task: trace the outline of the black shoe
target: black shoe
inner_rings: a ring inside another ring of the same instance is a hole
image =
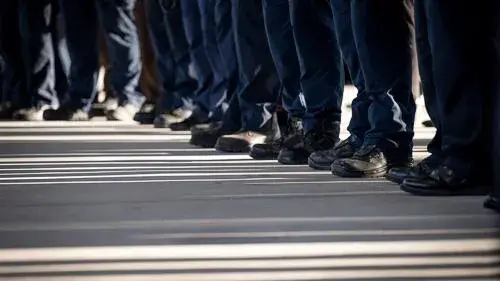
[[[173,124],[182,122],[188,118],[193,114],[193,111],[181,108],[179,108],[172,111],[160,114],[156,116],[153,123],[155,128],[168,128]]]
[[[406,192],[414,195],[425,196],[453,196],[476,195],[487,195],[489,187],[480,184],[462,176],[458,173],[449,167],[444,165],[442,165],[435,169],[427,176],[407,177],[401,185],[401,189]]]
[[[292,118],[289,123],[286,134],[281,143],[281,149],[278,155],[278,163],[285,165],[302,165],[307,163],[307,159],[310,153],[305,147],[305,138],[303,126],[302,121],[297,118]]]
[[[354,136],[351,136],[345,140],[341,141],[338,145],[331,149],[323,150],[315,152],[310,155],[308,159],[308,165],[312,168],[318,170],[330,170],[333,163],[338,159],[348,158],[352,157],[359,146],[357,144],[358,142]]]
[[[143,125],[148,124],[148,125],[153,124],[155,117],[156,106],[150,103],[146,103],[141,107],[140,111],[135,114],[133,120]],[[111,111],[113,110],[108,110]]]
[[[59,109],[53,110],[46,110],[44,113],[44,119],[50,121],[88,121],[89,119],[89,114],[85,111],[82,109],[76,109],[65,107],[60,107]]]
[[[193,126],[201,124],[205,124],[210,123],[206,120],[202,120],[199,118],[193,115],[190,116],[190,117],[186,119],[181,122],[171,124],[169,127],[172,131],[189,131]]]
[[[255,144],[251,147],[249,152],[249,156],[256,160],[273,160],[277,159],[278,156],[280,151],[280,142],[275,142],[277,143],[267,143]]]
[[[334,148],[340,141],[339,137],[340,133],[340,122],[330,122],[327,120],[325,120],[322,125],[322,126],[309,131],[310,132],[305,133],[304,140],[304,147],[310,154],[314,152],[326,150]]]
[[[191,138],[189,143],[193,145],[198,146],[205,148],[211,148],[215,147],[218,139],[223,135],[233,133],[226,128],[222,122],[218,122],[210,124],[206,129],[206,125],[200,126],[202,125],[195,126],[191,128]]]
[[[287,148],[285,147],[280,150],[278,157],[278,161],[280,164],[287,165],[303,165],[307,164],[307,160],[310,154],[308,151],[303,148],[296,148],[298,147],[291,148]]]
[[[405,178],[411,177],[415,178],[420,177],[427,177],[433,170],[437,168],[440,164],[432,160],[429,157],[424,159],[419,163],[417,165],[404,167],[398,167],[390,169],[386,176],[387,179],[393,182],[398,184],[402,184]]]
[[[280,131],[282,132],[282,137],[278,140],[272,143],[255,144],[250,149],[249,155],[254,159],[259,160],[273,160],[278,159],[279,162],[283,164],[291,164],[296,162],[294,154],[296,153],[298,149],[303,148],[303,130],[301,121],[297,118],[293,118],[286,120],[286,124],[282,124]]]
[[[485,200],[484,207],[495,211],[500,213],[500,199],[494,197],[490,195],[486,201]]]
[[[339,159],[334,162],[331,167],[331,170],[334,175],[342,177],[354,178],[377,177],[383,176],[387,173],[388,167],[388,162],[385,155],[380,148],[374,145],[367,146],[364,146],[354,153],[352,157],[348,158]]]
[[[294,134],[284,142],[283,147],[277,160],[282,164],[289,165],[300,165],[307,164],[309,156],[314,152],[333,148],[339,142],[340,126],[340,122],[332,122],[326,119],[322,121],[321,126],[311,130],[304,134],[301,122],[299,128],[295,130],[299,133]]]

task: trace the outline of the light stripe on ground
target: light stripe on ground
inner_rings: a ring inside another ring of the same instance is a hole
[[[2,128],[2,123],[0,123],[0,133],[83,133],[81,134],[90,133],[108,133],[112,132],[121,133],[126,133],[130,134],[135,133],[153,133],[175,135],[185,135],[189,134],[189,131],[172,132],[168,129],[163,128],[161,129],[136,125],[137,126],[121,127],[117,126],[113,127],[109,126],[101,127],[96,126],[88,127],[57,127],[59,126],[50,127],[50,123],[45,127],[14,127]]]
[[[317,259],[277,260],[241,260],[201,261],[171,261],[163,262],[159,261],[155,262],[148,261],[142,262],[87,263],[73,264],[26,265],[20,266],[6,266],[0,265],[0,274],[53,273],[84,272],[97,272],[101,271],[110,272],[135,270],[140,271],[208,270],[236,270],[297,269],[305,269],[309,268],[320,269],[326,268],[330,269],[346,267],[351,267],[356,270],[363,270],[363,267],[388,266],[386,267],[417,266],[444,266],[491,265],[496,262],[500,261],[498,257],[490,256],[446,257],[410,257],[388,258],[339,258]]]
[[[114,173],[129,174],[135,174],[138,172],[142,173],[149,172],[160,172],[175,171],[179,171],[179,169],[160,168],[148,169],[140,168],[142,169],[118,169],[111,171],[107,170],[103,171],[69,171],[47,172],[37,172],[15,173],[0,173],[0,177],[9,176],[48,175],[68,175],[83,174],[87,175],[98,174],[110,174]],[[256,167],[252,168],[242,169],[235,168],[233,169],[229,168],[225,168],[215,169],[212,167],[208,166],[203,169],[198,168],[188,169],[182,169],[181,171],[185,173],[195,173],[200,171],[213,173],[220,172],[249,172],[264,171],[268,171],[269,169]]]
[[[500,245],[497,239],[454,239],[450,240],[412,241],[366,242],[367,241],[347,242],[303,243],[280,243],[246,244],[193,245],[164,245],[142,246],[123,246],[36,248],[18,249],[0,249],[0,262],[68,261],[110,260],[167,259],[217,259],[230,258],[234,259],[255,258],[307,257],[330,256],[378,255],[455,253],[460,254],[500,250]]]
[[[20,128],[39,127],[96,127],[100,126],[107,127],[115,127],[120,126],[133,128],[138,126],[138,122],[132,122],[110,121],[101,121],[93,120],[91,121],[84,121],[80,122],[76,121],[73,122],[69,121],[52,121],[48,122],[26,121],[2,121],[0,124],[0,128],[17,128],[22,127]]]
[[[258,181],[289,180],[289,178],[277,177],[265,178],[259,177],[261,178],[216,178],[186,179],[166,179],[144,180],[103,181],[104,180],[82,181],[41,181],[25,182],[21,181],[15,182],[0,182],[0,186],[32,185],[62,185],[85,184],[122,184],[145,183],[164,183],[187,182],[193,183],[216,182],[237,182]]]
[[[154,170],[174,170],[197,169],[203,169],[201,170],[218,168],[225,169],[229,168],[260,169],[289,169],[289,168],[293,169],[302,168],[306,165],[292,165],[288,166],[269,163],[272,165],[223,165],[211,166],[207,165],[201,166],[202,165],[184,166],[175,166],[171,165],[163,166],[118,166],[112,167],[108,166],[100,167],[66,167],[44,168],[35,167],[13,168],[0,168],[0,172],[32,171],[91,171],[95,170],[102,171],[111,171],[118,170],[116,171],[131,170],[145,170],[149,169]],[[19,174],[28,174],[26,173],[16,173]]]
[[[0,182],[0,186],[29,185],[61,185],[84,184],[121,184],[144,183],[170,183],[179,182],[202,183],[208,182],[212,183],[223,182],[241,182],[264,181],[290,181],[292,178],[278,177],[260,177],[256,178],[205,178],[197,179],[199,178],[191,179],[165,179],[143,180],[127,180],[119,181],[115,180],[111,181],[102,180],[84,181],[37,181],[29,182],[31,181]],[[344,181],[340,180],[338,181],[325,181],[311,182],[311,184],[350,184],[354,183],[361,184],[369,184],[367,185],[382,183],[391,183],[386,180],[378,181],[374,180]],[[399,191],[384,191],[391,193],[399,193]],[[294,180],[306,180],[303,178],[294,178]],[[376,190],[372,192],[368,192],[368,194],[376,194]],[[301,194],[296,194],[294,196],[298,196]],[[269,196],[273,196],[271,193]]]
[[[0,141],[14,141],[18,142],[29,141],[68,141],[87,142],[92,141],[107,142],[105,141],[114,142],[127,143],[140,141],[142,142],[165,141],[180,141],[184,142],[190,139],[190,135],[152,135],[136,134],[138,135],[130,134],[120,134],[110,135],[101,134],[97,135],[52,135],[24,136],[0,136]]]
[[[16,166],[66,166],[70,165],[74,166],[81,165],[104,165],[102,166],[111,165],[129,165],[133,164],[135,165],[142,164],[146,165],[155,164],[209,164],[215,165],[220,164],[247,164],[251,163],[254,164],[269,163],[276,164],[276,160],[252,160],[222,160],[218,161],[210,160],[176,161],[125,161],[121,162],[113,161],[103,161],[91,162],[87,161],[81,162],[39,162],[17,163],[1,163],[0,161],[0,166],[9,166],[7,167]]]
[[[230,160],[253,160],[250,156],[243,154],[220,154],[218,155],[180,155],[158,156],[89,156],[67,157],[12,157],[0,158],[0,163],[15,163],[58,162],[80,162],[91,161],[95,162],[106,161],[187,161],[191,160],[198,161],[204,160],[207,161]]]

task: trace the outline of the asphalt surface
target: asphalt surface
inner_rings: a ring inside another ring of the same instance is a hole
[[[186,143],[190,135],[136,125],[96,121],[84,123],[0,123],[0,280],[232,280],[500,280],[499,216],[482,208],[483,197],[419,198],[402,193],[398,186],[381,179],[340,179],[326,172],[314,171],[305,166],[283,166],[271,161],[255,161],[242,154],[222,154],[210,149],[198,149]],[[416,157],[425,157],[424,146],[434,131],[418,127],[416,131]]]

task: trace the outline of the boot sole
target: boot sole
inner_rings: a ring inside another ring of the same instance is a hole
[[[235,147],[227,146],[216,144],[215,147],[215,149],[222,152],[233,153],[249,153],[250,149],[249,147],[244,148],[242,147]]]
[[[488,194],[490,188],[485,186],[473,186],[457,190],[436,189],[434,190],[427,189],[423,189],[406,185],[404,183],[400,186],[402,191],[415,195],[419,196],[436,197],[440,197],[463,196],[484,196]]]

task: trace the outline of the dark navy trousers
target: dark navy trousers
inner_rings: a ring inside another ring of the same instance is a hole
[[[348,130],[356,142],[358,146],[362,145],[366,134],[370,129],[370,122],[368,114],[371,101],[366,90],[364,75],[361,66],[354,36],[354,32],[352,22],[352,9],[351,11],[352,0],[332,0],[331,3],[333,14],[334,24],[336,33],[344,61],[349,71],[352,82],[358,91],[357,95],[352,102],[351,106],[352,112],[352,116],[348,126]]]
[[[215,7],[216,39],[221,57],[227,76],[228,82],[228,86],[226,94],[227,109],[224,115],[223,119],[224,131],[236,131],[242,128],[242,117],[238,95],[243,87],[241,81],[237,54],[234,27],[234,20],[232,12],[233,1],[223,0],[216,0]]]
[[[185,30],[191,56],[192,62],[194,66],[198,83],[198,88],[195,95],[195,100],[197,107],[195,113],[202,119],[220,120],[224,112],[224,106],[225,94],[227,87],[227,81],[222,67],[222,63],[216,43],[215,24],[215,1],[184,0],[181,4]]]
[[[192,107],[192,97],[197,88],[197,82],[189,73],[189,65],[191,61],[186,38],[185,37],[181,13],[178,6],[171,7],[162,0],[151,0],[145,2],[145,5],[152,42],[156,58],[156,65],[159,81],[162,87],[162,92],[160,98],[157,103],[157,111],[161,113],[171,111],[182,107],[187,108]]]
[[[490,73],[498,73],[491,69],[492,62],[491,49],[491,25],[488,21],[491,8],[487,7],[491,1],[483,1],[473,5],[467,2],[447,0],[436,1],[428,0],[415,2],[415,15],[418,50],[419,66],[426,106],[430,116],[437,129],[436,135],[427,148],[435,160],[454,169],[466,177],[478,169],[485,170],[489,169],[491,149],[491,118],[492,114],[491,83],[488,79],[496,81],[498,77],[492,78]]]
[[[102,27],[106,38],[111,64],[110,80],[112,89],[116,94],[121,104],[128,103],[140,108],[145,99],[139,89],[139,80],[142,66],[140,58],[139,41],[133,13],[136,0],[88,0],[84,1],[60,0],[64,17],[68,45],[71,61],[69,100],[67,106],[89,110],[96,93],[96,86],[99,69],[98,29]]]
[[[226,98],[226,104],[234,97],[238,91],[239,81],[239,76],[238,61],[236,53],[235,41],[232,14],[232,6],[231,1],[223,0],[215,0],[214,7],[215,5],[215,36],[219,54],[222,64],[221,66],[226,76],[227,83]]]
[[[239,109],[241,120],[241,129],[246,130],[258,130],[270,121],[275,112],[277,103],[279,99],[280,83],[268,45],[265,30],[261,1],[231,0],[232,6],[232,14],[236,53],[238,62],[240,86],[237,95],[237,101],[233,98],[230,102],[229,109],[230,113],[225,115],[224,120],[233,119]]]
[[[29,107],[30,97],[27,95],[26,80],[26,74],[24,64],[24,56],[22,50],[22,46],[19,22],[19,1],[0,1],[0,44],[2,44],[2,55],[5,63],[4,70],[4,82],[2,85],[2,102],[10,102],[17,107]]]
[[[352,0],[351,7],[352,24],[354,37],[361,67],[364,76],[365,88],[366,93],[371,101],[368,107],[368,119],[371,127],[366,133],[364,139],[364,145],[378,145],[388,151],[393,151],[400,157],[410,156],[412,151],[413,128],[416,108],[412,93],[412,84],[414,44],[413,2],[412,0]]]
[[[341,52],[336,38],[331,9],[327,1],[290,0],[291,21],[297,50],[301,74],[300,82],[304,97],[303,102],[305,109],[303,120],[304,130],[320,129],[325,119],[332,121],[341,121],[341,108],[344,85],[344,69]]]
[[[270,49],[282,86],[282,101],[285,109],[290,117],[304,117],[304,113],[305,109],[301,102],[300,69],[291,21],[290,15],[289,0],[263,0],[263,8],[266,31]]]
[[[63,30],[61,30],[58,1],[52,0],[30,1],[24,0],[22,1],[4,1],[1,6],[2,14],[2,42],[6,64],[6,78],[3,91],[4,95],[3,99],[12,101],[16,107],[28,107],[45,104],[55,106],[59,103],[58,94],[63,95],[67,89],[68,83],[69,59],[67,55]]]

